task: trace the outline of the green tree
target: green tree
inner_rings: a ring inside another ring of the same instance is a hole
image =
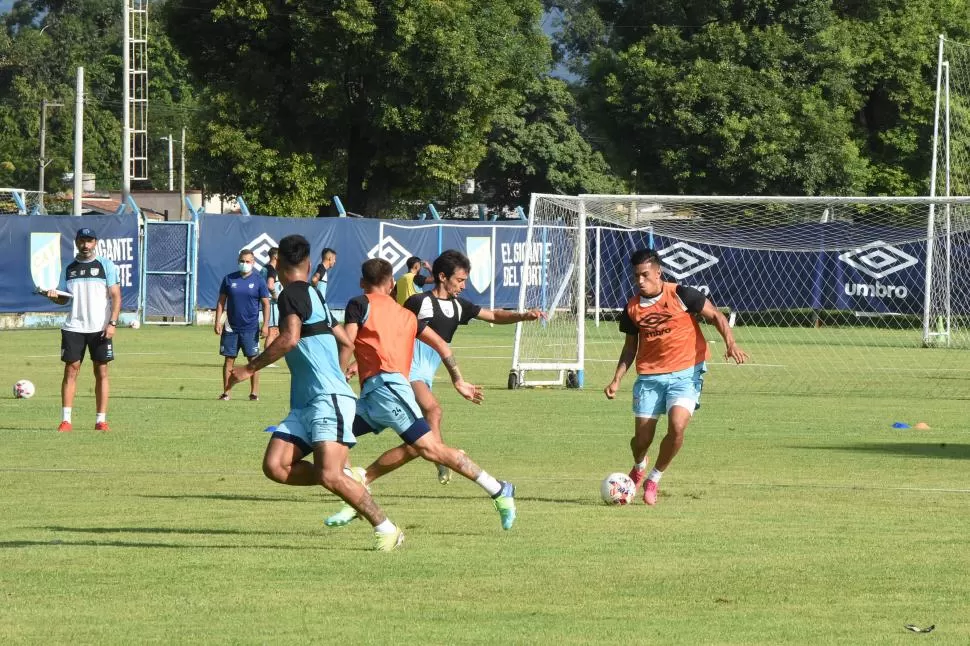
[[[386,213],[395,200],[421,198],[470,175],[486,154],[486,140],[496,113],[505,105],[516,104],[527,84],[548,66],[549,44],[539,28],[539,0],[381,0],[170,0],[166,6],[169,30],[221,113],[220,120],[236,131],[236,138],[254,139],[266,155],[292,170],[314,178],[329,177],[328,189],[344,195],[347,208],[371,215]],[[214,144],[226,161],[207,175],[211,182],[242,186],[240,155],[209,137],[203,145]],[[291,177],[274,185],[294,184]]]
[[[120,4],[114,0],[18,0],[4,19],[4,29],[0,41],[0,123],[0,161],[10,161],[16,168],[9,180],[20,187],[33,188],[37,182],[39,143],[40,102],[44,98],[64,105],[49,110],[45,156],[50,160],[45,176],[45,189],[51,193],[63,188],[62,174],[73,171],[75,79],[77,67],[85,67],[84,171],[96,173],[99,189],[119,189],[121,184],[122,40],[122,17]],[[187,77],[185,66],[150,12],[149,84],[149,140],[150,186],[167,186],[167,146],[157,139],[184,125],[195,115],[194,89],[183,79]]]
[[[909,194],[926,192],[936,67],[935,34],[941,29],[958,38],[967,33],[968,6],[956,0],[873,1],[783,0],[698,0],[634,3],[617,0],[566,0],[552,4],[565,15],[559,44],[565,60],[582,78],[581,104],[591,124],[606,137],[608,158],[619,168],[636,172],[640,192],[768,194],[873,193]]]
[[[594,150],[577,127],[576,102],[565,81],[544,75],[535,79],[527,89],[523,101],[517,106],[503,106],[496,116],[488,142],[488,152],[476,175],[480,189],[489,203],[512,207],[527,203],[531,193],[611,193],[624,191],[625,187],[613,174],[600,153]]]

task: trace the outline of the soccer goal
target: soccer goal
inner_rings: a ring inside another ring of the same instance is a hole
[[[734,370],[732,380],[714,379],[752,392],[837,392],[847,389],[913,392],[914,387],[941,394],[956,385],[970,388],[970,274],[952,270],[970,261],[970,198],[749,197],[589,195],[575,197],[536,194],[532,199],[526,239],[528,249],[519,296],[520,309],[540,308],[547,314],[544,323],[517,324],[509,386],[603,386],[611,379],[623,340],[616,319],[635,292],[628,261],[633,250],[653,247],[660,254],[666,279],[699,288],[728,317],[737,341],[752,357],[750,366],[727,365],[722,341],[713,326],[702,326],[711,348],[710,373]]]
[[[38,191],[34,191],[16,188],[0,187],[0,215],[31,215],[43,213],[43,206],[42,193]]]

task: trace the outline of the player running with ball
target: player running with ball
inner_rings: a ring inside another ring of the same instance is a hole
[[[699,400],[709,352],[706,340],[695,317],[699,315],[716,328],[726,344],[725,356],[740,364],[747,360],[747,354],[737,346],[727,320],[700,290],[663,281],[660,256],[653,250],[638,250],[631,255],[631,263],[638,293],[630,299],[620,319],[619,329],[627,335],[613,378],[604,390],[607,399],[614,399],[624,376],[635,360],[638,377],[633,387],[633,411],[635,418],[635,433],[630,444],[635,464],[629,475],[638,487],[646,475],[647,453],[652,443],[660,414],[667,414],[668,430],[661,443],[655,466],[647,477],[643,493],[644,502],[650,506],[657,503],[659,480],[683,444],[684,434]]]

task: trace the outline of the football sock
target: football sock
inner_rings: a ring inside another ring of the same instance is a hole
[[[490,496],[494,496],[501,491],[501,484],[493,477],[488,474],[483,470],[476,479],[475,482],[481,486]]]
[[[663,472],[653,468],[648,476],[648,480],[650,480],[659,483],[660,480],[663,474]]]
[[[106,413],[102,412],[98,412],[100,413],[96,413],[96,423],[102,423],[106,422]]]
[[[647,460],[646,458],[643,460],[635,464],[635,468],[639,469],[640,470],[645,470],[647,465]]]
[[[62,421],[70,423],[72,420],[72,407],[62,407]]]
[[[385,518],[386,519],[374,527],[375,532],[382,534],[386,534],[394,532],[396,529],[396,527],[389,519]]]

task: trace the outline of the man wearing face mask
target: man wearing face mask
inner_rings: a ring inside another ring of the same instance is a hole
[[[225,357],[223,369],[223,392],[218,399],[225,401],[230,399],[230,388],[229,379],[240,347],[250,363],[259,353],[259,338],[267,336],[270,317],[270,296],[266,282],[260,274],[254,271],[254,255],[250,249],[242,249],[238,257],[238,271],[229,274],[223,279],[216,310],[214,331],[221,337],[220,354]],[[258,371],[251,376],[250,401],[257,401],[259,380]],[[223,312],[227,315],[225,329],[222,320]],[[262,328],[259,323],[262,308]]]
[[[115,333],[121,308],[121,292],[118,270],[110,259],[96,254],[97,237],[92,229],[85,227],[77,231],[75,241],[77,252],[75,260],[67,266],[64,276],[64,291],[50,290],[45,295],[60,306],[71,301],[71,310],[62,329],[61,358],[65,365],[61,391],[63,412],[62,420],[57,431],[68,432],[72,430],[72,409],[76,388],[76,381],[86,348],[91,357],[95,376],[96,417],[95,430],[109,431],[106,416],[109,392],[108,363],[114,358],[112,340]]]

